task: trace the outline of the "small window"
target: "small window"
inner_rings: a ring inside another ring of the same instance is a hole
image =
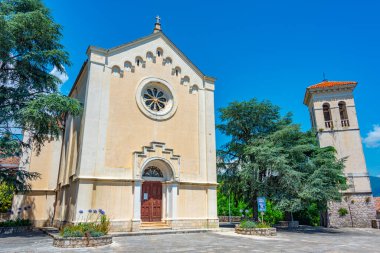
[[[182,84],[184,85],[188,85],[190,82],[190,78],[188,76],[184,76],[181,81]]]
[[[157,48],[157,49],[156,53],[158,57],[162,57],[163,55],[163,50],[161,48]]]
[[[196,94],[197,93],[199,89],[197,85],[195,84],[191,86],[190,93],[192,94]]]
[[[116,77],[120,77],[121,73],[120,68],[117,66],[113,66],[112,69],[112,75]]]
[[[127,61],[124,63],[125,72],[126,71],[127,72],[131,72],[132,70],[132,66],[131,62]]]
[[[175,76],[180,76],[181,72],[181,71],[180,67],[176,67],[174,71]]]
[[[138,56],[138,58],[137,56],[135,61],[137,66],[142,66],[143,62],[142,58]]]
[[[164,65],[171,65],[172,63],[172,59],[169,57],[167,57],[164,61]]]
[[[153,53],[151,52],[147,52],[146,57],[147,61],[148,61],[152,62],[154,58]]]
[[[347,111],[346,104],[344,101],[340,101],[338,104],[340,115],[341,123],[342,127],[348,127],[349,125],[348,115]]]
[[[323,112],[325,123],[325,127],[328,128],[333,128],[332,118],[331,115],[330,104],[326,103],[324,104],[323,105]]]

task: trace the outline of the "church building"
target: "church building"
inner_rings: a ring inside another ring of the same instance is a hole
[[[24,216],[31,218],[36,226],[59,225],[78,222],[89,210],[104,210],[111,220],[113,231],[137,231],[151,226],[174,229],[185,228],[218,228],[217,205],[217,192],[214,102],[214,78],[204,75],[162,32],[158,17],[153,33],[147,36],[119,46],[108,49],[92,46],[87,49],[88,58],[83,65],[69,95],[83,103],[84,110],[80,117],[67,116],[65,122],[65,130],[60,140],[46,143],[38,156],[35,152],[25,152],[22,158],[22,164],[27,170],[41,173],[41,179],[32,182],[32,191],[26,195],[19,195],[14,198],[13,208],[31,206],[31,211]]]
[[[352,81],[325,81],[308,87],[305,94],[304,103],[309,110],[312,126],[317,133],[318,140],[321,147],[331,146],[336,149],[338,159],[345,159],[344,163],[345,167],[344,172],[347,179],[348,189],[343,192],[343,198],[341,202],[335,202],[329,203],[329,208],[327,217],[329,226],[336,227],[371,227],[371,221],[376,215],[370,182],[365,161],[353,93],[357,83]]]

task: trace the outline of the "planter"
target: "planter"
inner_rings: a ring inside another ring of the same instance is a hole
[[[240,234],[247,235],[266,236],[275,236],[277,235],[277,231],[276,228],[242,228],[238,226],[236,226],[235,229],[235,233]]]
[[[0,227],[0,234],[7,234],[20,233],[30,231],[32,230],[32,226],[19,226],[15,227]]]
[[[278,225],[275,227],[282,228],[298,228],[299,226],[299,221],[279,221]]]
[[[112,243],[112,236],[108,235],[103,236],[99,237],[69,237],[65,238],[60,236],[53,235],[53,246],[61,248],[73,248],[90,247],[94,247],[107,245]]]

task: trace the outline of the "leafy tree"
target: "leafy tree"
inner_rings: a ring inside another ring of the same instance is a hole
[[[230,143],[243,138],[231,138],[231,142],[227,144],[220,153],[222,161],[219,167],[220,177],[223,181],[222,188],[227,185],[235,194],[237,199],[241,199],[252,204],[257,219],[257,205],[256,200],[258,196],[266,196],[278,209],[292,214],[306,209],[312,204],[316,204],[319,211],[326,210],[328,201],[341,199],[340,191],[346,189],[345,178],[343,172],[343,161],[337,160],[335,156],[335,151],[332,147],[320,148],[314,133],[310,131],[305,133],[301,131],[299,126],[291,123],[289,115],[282,119],[278,113],[274,120],[267,122],[259,120],[265,116],[254,115],[251,119],[251,113],[265,114],[265,110],[261,110],[263,105],[254,100],[251,104],[250,113],[242,112],[236,112],[234,117],[228,120],[233,121],[234,129],[233,134],[245,132],[252,133],[244,130],[238,130],[239,127],[245,129],[247,125],[242,123],[240,127],[237,123],[245,116],[244,122],[257,121],[265,125],[253,134],[249,134],[245,142]],[[240,146],[233,161],[228,163],[230,147]],[[279,111],[278,107],[266,104],[265,108],[275,108]],[[229,112],[228,106],[224,111]],[[255,110],[254,106],[260,108]],[[243,110],[247,108],[239,107]],[[237,107],[233,105],[234,110]]]
[[[4,213],[11,209],[13,196],[13,189],[8,185],[3,183],[1,184],[0,185],[0,213]]]
[[[231,138],[217,153],[220,159],[218,163],[218,172],[219,180],[224,182],[220,189],[225,193],[230,192],[234,195],[234,200],[243,199],[253,207],[255,218],[257,218],[257,207],[256,198],[260,193],[264,194],[265,190],[260,178],[262,175],[251,174],[245,173],[245,175],[242,174],[242,165],[246,163],[247,156],[245,150],[250,141],[261,138],[273,132],[290,123],[290,113],[283,117],[281,116],[279,107],[272,104],[268,101],[260,102],[254,98],[248,101],[230,103],[227,107],[219,110],[220,114],[221,124],[216,125],[220,132]]]
[[[58,86],[61,81],[49,72],[54,68],[63,73],[65,72],[64,65],[70,65],[68,54],[60,43],[61,36],[61,26],[55,23],[49,11],[40,0],[2,0],[0,4],[0,140],[0,157],[19,156],[22,148],[32,148],[39,151],[44,142],[53,138],[58,138],[64,126],[64,120],[66,113],[77,117],[81,112],[81,106],[78,101],[63,95],[59,93]],[[22,169],[16,170],[0,166],[0,183],[12,184],[16,192],[30,190],[30,185],[25,181],[39,178],[39,173],[30,173]],[[22,131],[27,131],[29,138],[23,138],[13,134]]]

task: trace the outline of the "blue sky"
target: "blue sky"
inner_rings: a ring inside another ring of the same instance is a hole
[[[328,80],[353,80],[359,82],[355,92],[357,110],[362,137],[365,138],[370,132],[367,142],[370,147],[364,146],[368,169],[371,176],[380,175],[380,126],[380,112],[374,108],[380,108],[380,31],[380,1],[325,0],[311,1],[274,1],[270,0],[262,1],[125,1],[118,0],[108,1],[93,0],[89,1],[67,0],[63,1],[45,0],[56,22],[62,25],[64,38],[62,42],[71,56],[72,66],[67,68],[68,79],[62,86],[63,93],[68,93],[83,62],[86,58],[85,52],[88,45],[95,45],[107,48],[122,44],[151,33],[156,15],[161,15],[163,32],[206,74],[217,78],[215,97],[216,108],[224,107],[231,101],[249,99],[253,97],[270,100],[281,107],[284,112],[291,111],[294,115],[294,121],[301,124],[304,131],[310,128],[309,116],[306,108],[302,103],[306,86],[322,81],[324,71]],[[227,138],[217,133],[217,145],[221,145]]]

